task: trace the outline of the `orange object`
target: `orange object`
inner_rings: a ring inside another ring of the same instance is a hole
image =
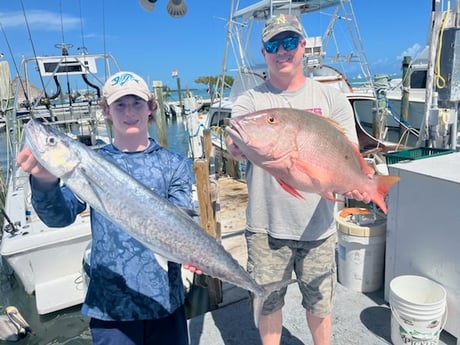
[[[345,208],[339,213],[340,217],[345,218],[349,217],[350,215],[361,214],[366,214],[370,213],[369,209],[365,208]]]

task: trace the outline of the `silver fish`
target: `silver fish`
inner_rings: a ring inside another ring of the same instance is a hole
[[[108,218],[115,224],[155,253],[168,261],[196,266],[206,274],[250,291],[254,296],[253,308],[255,325],[257,325],[263,303],[271,292],[278,290],[291,282],[281,282],[263,286],[258,284],[222,246],[216,239],[207,234],[195,221],[181,209],[155,193],[91,149],[50,126],[41,124],[38,120],[30,120],[25,127],[27,143],[37,160],[50,172],[61,179],[72,191],[93,208]],[[120,197],[120,190],[123,190],[123,198]]]

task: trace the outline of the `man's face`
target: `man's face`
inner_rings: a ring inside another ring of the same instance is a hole
[[[302,58],[305,47],[305,40],[294,33],[290,32],[283,32],[270,39],[268,44],[264,45],[262,52],[266,60],[268,66],[271,73],[276,73],[277,71],[281,73],[298,68],[302,68]]]

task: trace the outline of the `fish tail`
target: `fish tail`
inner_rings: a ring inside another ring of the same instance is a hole
[[[258,328],[263,306],[266,300],[272,292],[278,291],[286,287],[297,280],[291,279],[291,280],[272,283],[267,284],[262,286],[262,292],[259,296],[254,294],[253,303],[253,310],[255,326]]]
[[[386,175],[379,175],[374,177],[376,179],[377,189],[377,195],[373,200],[382,210],[386,215],[387,213],[387,207],[384,199],[387,194],[392,186],[400,180],[400,176]]]

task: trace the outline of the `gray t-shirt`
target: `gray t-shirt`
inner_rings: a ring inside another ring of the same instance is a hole
[[[246,210],[247,230],[254,232],[267,232],[274,238],[308,241],[318,240],[328,237],[335,231],[334,210],[334,202],[329,201],[315,194],[299,192],[304,196],[304,200],[295,197],[285,191],[271,175],[259,167],[248,162],[246,173],[249,195],[248,205]],[[332,87],[307,78],[303,86],[294,91],[283,91],[275,89],[267,82],[247,91],[238,97],[232,108],[232,118],[252,112],[265,109],[285,107],[307,110],[335,120],[341,125],[352,142],[358,143],[352,107],[344,94]]]

